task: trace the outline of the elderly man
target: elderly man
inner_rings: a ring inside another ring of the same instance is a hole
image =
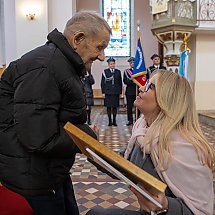
[[[48,40],[46,44],[33,50],[10,64],[3,74],[0,84],[0,101],[1,105],[0,114],[0,180],[3,185],[25,197],[33,209],[34,214],[41,215],[78,215],[79,213],[70,177],[70,170],[75,160],[75,156],[78,151],[78,149],[63,128],[66,122],[70,122],[76,125],[90,135],[96,138],[94,131],[86,124],[86,108],[83,85],[81,80],[90,69],[92,64],[96,60],[104,61],[104,50],[108,44],[111,32],[111,30],[107,23],[101,16],[94,12],[87,11],[83,11],[74,15],[67,23],[63,34],[56,29],[51,32],[48,36]]]

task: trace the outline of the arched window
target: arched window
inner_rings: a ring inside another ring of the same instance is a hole
[[[131,7],[130,0],[103,0],[102,3],[103,15],[106,20],[111,28],[112,30],[112,34],[108,46],[105,50],[105,55],[108,56],[125,57],[130,56],[131,52],[131,30],[130,32],[131,26]]]

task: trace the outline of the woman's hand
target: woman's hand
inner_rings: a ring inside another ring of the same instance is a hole
[[[156,196],[153,195],[146,191],[143,186],[140,185],[141,189],[142,189],[158,202],[164,207],[162,209],[158,207],[149,200],[147,199],[140,193],[134,188],[130,186],[130,190],[135,194],[138,200],[141,210],[146,211],[144,212],[149,212],[149,213],[153,211],[154,212],[164,211],[164,210],[168,209],[168,201],[165,195],[165,193],[161,193]]]
[[[89,127],[93,130],[97,137],[97,140],[99,140],[99,128],[95,125],[89,125]]]

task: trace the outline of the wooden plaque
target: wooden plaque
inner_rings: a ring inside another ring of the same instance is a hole
[[[86,150],[87,148],[94,152],[95,153],[116,169],[122,173],[135,184],[137,185],[139,183],[143,184],[144,188],[148,191],[154,195],[156,195],[161,192],[164,192],[166,188],[166,184],[151,175],[145,171],[138,167],[109,148],[93,138],[75,126],[68,122],[64,127],[64,128],[67,132],[74,142],[82,152],[84,154],[88,157],[92,159],[93,159],[92,154],[91,154]]]

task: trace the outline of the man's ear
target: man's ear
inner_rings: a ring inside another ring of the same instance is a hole
[[[74,48],[76,48],[76,46],[80,44],[86,37],[85,33],[83,32],[76,32],[74,35],[73,40]]]

